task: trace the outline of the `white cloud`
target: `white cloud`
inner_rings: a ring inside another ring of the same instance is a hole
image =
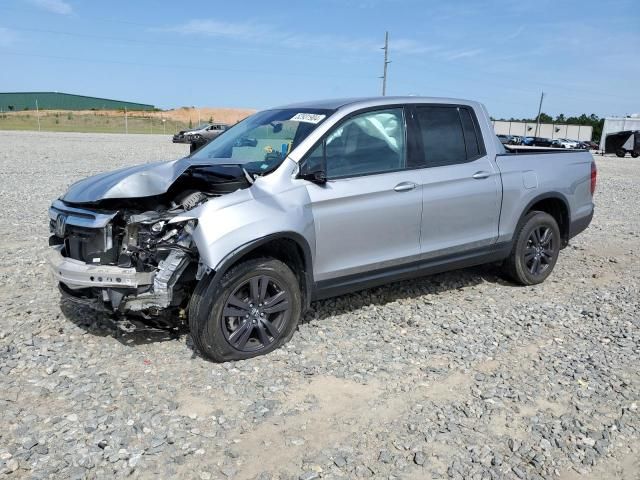
[[[514,39],[518,37],[524,32],[525,28],[524,26],[520,26],[517,30],[512,33],[505,36],[502,40],[503,41],[513,40]]]
[[[73,13],[73,9],[71,5],[63,0],[29,0],[29,2],[38,7],[49,12],[64,15],[69,15]]]
[[[287,31],[275,26],[266,26],[260,23],[250,21],[241,23],[225,22],[213,19],[195,19],[184,23],[156,30],[184,35],[191,35],[232,40],[254,45],[266,44],[293,49],[319,50],[328,52],[360,54],[373,53],[379,53],[383,45],[384,41],[382,37],[378,39],[349,37],[337,35],[300,33]],[[420,55],[425,56],[432,55],[449,61],[472,57],[483,53],[483,49],[454,50],[408,38],[395,38],[391,34],[389,47],[391,55]]]
[[[482,53],[484,50],[480,48],[476,49],[468,50],[453,52],[449,52],[443,55],[448,60],[454,60],[463,58],[467,58],[476,56]]]
[[[162,31],[171,32],[187,35],[197,35],[215,38],[224,38],[249,43],[267,43],[299,49],[310,48],[331,50],[338,49],[351,52],[374,51],[382,46],[382,41],[376,42],[365,39],[356,39],[331,35],[313,34],[303,34],[284,31],[280,29],[251,22],[241,23],[225,22],[209,19],[193,20],[186,23],[162,29]]]
[[[192,20],[187,23],[164,29],[162,30],[188,35],[200,35],[214,37],[221,37],[248,40],[260,38],[269,33],[269,29],[264,27],[248,23],[244,24],[238,23],[222,22],[214,20],[206,19],[204,20]]]
[[[18,37],[16,33],[9,29],[0,26],[0,47],[6,47],[10,46],[15,43]]]
[[[391,52],[397,52],[403,54],[423,54],[434,53],[442,49],[442,47],[435,45],[429,45],[410,39],[403,39],[405,38],[396,39],[390,38],[390,48]]]

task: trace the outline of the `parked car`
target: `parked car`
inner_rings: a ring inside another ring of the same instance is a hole
[[[514,144],[513,136],[500,134],[496,136],[498,137],[498,138],[502,144],[509,145]]]
[[[555,139],[552,141],[550,146],[556,148],[565,148],[574,149],[579,148],[579,142],[567,139],[559,138],[560,139]]]
[[[191,153],[205,144],[223,133],[230,127],[226,124],[220,123],[208,123],[197,126],[196,128],[181,131],[173,136],[173,143],[186,143],[190,144],[190,151]]]
[[[531,137],[532,139],[532,146],[543,147],[550,147],[552,142],[551,139],[543,137]]]
[[[496,138],[485,106],[472,101],[411,97],[383,97],[304,103],[258,112],[188,157],[163,163],[145,164],[91,177],[73,184],[50,208],[50,266],[65,299],[118,313],[140,313],[148,318],[160,315],[178,325],[186,315],[193,342],[203,355],[216,361],[244,359],[272,351],[290,339],[309,302],[402,279],[491,262],[501,262],[505,273],[519,285],[536,285],[551,275],[562,248],[591,223],[597,169],[590,153],[583,151],[544,152],[513,146],[508,153]]]
[[[596,145],[596,149],[598,145],[590,141],[580,140],[576,140],[578,150],[579,149],[589,150],[592,149],[592,145]]]
[[[550,147],[551,145],[551,139],[543,137],[534,137],[534,146],[545,147]]]
[[[512,136],[514,146],[515,145],[521,145],[523,140],[523,137],[515,135]]]
[[[620,158],[624,157],[629,152],[634,159],[640,156],[640,131],[636,130],[637,131],[624,131],[608,134],[605,139],[605,153],[614,153]]]
[[[590,141],[583,141],[583,145],[585,149],[590,150],[598,150],[599,148],[599,144],[593,141],[589,140]]]

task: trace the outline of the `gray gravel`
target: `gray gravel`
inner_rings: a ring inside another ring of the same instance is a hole
[[[315,303],[289,345],[265,357],[236,363],[212,364],[195,355],[189,336],[153,331],[120,332],[107,318],[63,304],[45,267],[48,204],[75,180],[94,173],[136,163],[182,156],[187,147],[172,145],[168,137],[156,136],[0,132],[0,199],[2,205],[0,279],[0,472],[16,478],[188,478],[203,479],[428,478],[517,479],[640,478],[640,371],[640,160],[600,158],[596,217],[591,227],[563,251],[553,276],[543,285],[527,289],[503,281],[494,267],[482,267],[405,282]]]

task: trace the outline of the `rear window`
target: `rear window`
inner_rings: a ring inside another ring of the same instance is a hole
[[[475,116],[469,108],[455,106],[417,106],[416,115],[424,150],[425,164],[429,167],[449,165],[464,163],[475,160],[485,154],[484,146]],[[508,135],[500,135],[501,138],[508,138]]]
[[[418,107],[416,111],[423,146],[426,165],[430,167],[456,164],[466,162],[466,150],[462,124],[456,107],[426,106],[428,107]]]

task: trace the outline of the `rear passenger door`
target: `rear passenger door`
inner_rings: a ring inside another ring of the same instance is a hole
[[[420,247],[423,259],[469,251],[488,246],[497,241],[500,205],[501,187],[498,168],[487,155],[476,116],[470,107],[455,105],[416,105],[412,111],[416,136],[419,141],[426,168],[422,172],[423,194],[423,206],[421,220]]]

